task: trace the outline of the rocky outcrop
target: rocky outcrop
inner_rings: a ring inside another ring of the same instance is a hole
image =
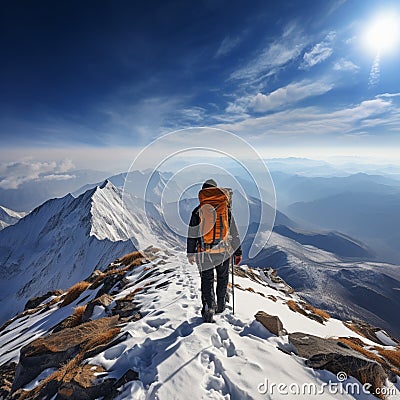
[[[326,339],[299,332],[289,334],[289,341],[296,349],[297,355],[307,359],[306,364],[312,368],[321,369],[325,369],[335,374],[344,373],[348,376],[352,376],[358,380],[363,384],[368,383],[372,385],[371,391],[382,387],[388,377],[387,373],[381,365],[374,361],[365,357],[342,342],[334,339]]]
[[[362,336],[374,342],[383,345],[389,344],[381,340],[378,333],[383,333],[383,336],[386,336],[394,345],[399,344],[398,340],[393,337],[389,334],[381,329],[382,328],[375,327],[363,321],[357,320],[345,322],[344,323],[346,326]]]
[[[0,399],[5,399],[8,394],[11,390],[12,384],[13,378],[14,380],[15,371],[17,366],[15,362],[11,362],[10,364],[0,366]]]
[[[281,321],[278,316],[274,316],[266,313],[267,312],[262,311],[258,311],[256,315],[255,316],[256,320],[260,322],[264,327],[272,333],[277,336],[280,336],[286,334],[286,332]]]
[[[24,308],[24,311],[38,307],[42,302],[46,300],[52,296],[59,296],[64,293],[63,292],[62,290],[53,290],[55,291],[50,291],[45,294],[44,295],[31,298],[26,304]]]
[[[86,323],[72,328],[67,328],[59,332],[51,334],[47,337],[37,339],[21,349],[21,354],[14,381],[12,387],[12,391],[15,391],[27,384],[44,370],[48,368],[58,368],[63,364],[75,357],[84,347],[90,341],[95,341],[96,337],[115,328],[118,322],[118,317],[115,316],[110,318],[104,318]]]
[[[99,297],[93,300],[88,303],[82,316],[82,321],[85,322],[89,321],[94,311],[96,306],[98,307],[102,307],[106,310],[108,310],[108,306],[113,302],[113,297],[107,294],[104,294]]]

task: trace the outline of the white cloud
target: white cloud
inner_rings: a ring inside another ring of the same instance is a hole
[[[375,122],[374,127],[380,126],[388,128],[390,122],[396,127],[400,122],[400,116],[392,106],[392,101],[378,98],[364,101],[353,107],[332,111],[325,111],[317,107],[306,107],[282,111],[255,118],[250,117],[239,122],[227,124],[222,124],[218,125],[219,128],[228,130],[244,136],[265,140],[267,138],[276,137],[278,142],[283,135],[290,137],[294,136],[313,137],[316,135],[326,135],[333,134],[341,136],[359,131],[364,131],[368,124]]]
[[[287,64],[298,57],[299,57],[304,48],[307,44],[307,40],[299,30],[296,25],[288,25],[281,36],[269,44],[254,57],[242,67],[233,72],[230,77],[232,79],[245,80],[255,81],[259,79],[274,75]]]
[[[253,97],[250,104],[250,108],[257,112],[263,112],[273,110],[289,104],[292,104],[306,98],[323,94],[329,91],[333,88],[333,84],[321,81],[312,82],[312,81],[305,80],[300,82],[292,83],[284,87],[278,89],[267,95],[260,93]]]
[[[370,87],[376,86],[379,82],[380,78],[380,58],[378,53],[374,60],[373,65],[372,65],[369,77],[369,81],[368,83]]]
[[[179,116],[184,120],[188,120],[190,122],[200,122],[204,119],[206,114],[206,110],[203,108],[198,106],[194,106],[192,107],[183,109],[178,111]]]
[[[313,46],[311,50],[303,55],[303,61],[299,68],[302,69],[308,69],[320,63],[328,58],[332,55],[333,51],[332,45],[334,40],[336,36],[336,32],[330,32],[323,41]]]
[[[64,174],[49,174],[51,175],[46,175],[41,178],[41,180],[47,181],[54,180],[67,180],[76,178],[76,175]]]
[[[334,64],[333,69],[337,71],[351,71],[355,72],[359,70],[361,68],[360,67],[351,61],[343,58],[339,60]]]
[[[384,93],[379,95],[375,96],[378,98],[387,98],[400,97],[400,93]]]
[[[240,43],[242,39],[239,37],[232,37],[228,36],[223,39],[215,55],[216,58],[218,58],[225,55],[229,53]]]
[[[17,189],[22,184],[30,181],[41,180],[70,179],[74,176],[65,174],[65,173],[75,167],[70,160],[66,159],[61,161],[52,161],[48,162],[38,161],[24,161],[0,164],[0,187],[4,189]],[[57,176],[62,178],[56,178]]]

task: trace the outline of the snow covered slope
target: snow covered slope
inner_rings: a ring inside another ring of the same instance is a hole
[[[307,365],[304,358],[297,355],[288,335],[284,331],[281,336],[274,335],[253,317],[260,309],[279,317],[287,333],[302,332],[305,338],[312,335],[322,338],[349,338],[376,349],[393,351],[393,347],[380,345],[354,332],[338,320],[332,318],[319,322],[290,309],[288,305],[297,303],[300,299],[296,294],[288,291],[284,282],[274,281],[263,272],[242,267],[235,277],[235,316],[230,305],[224,313],[215,317],[216,324],[204,324],[200,317],[200,281],[197,269],[187,263],[185,254],[177,252],[160,252],[145,264],[136,263],[110,286],[102,279],[96,287],[89,286],[70,304],[62,306],[63,298],[46,300],[41,306],[11,321],[0,332],[0,368],[8,367],[11,382],[15,373],[15,363],[22,362],[17,369],[18,385],[14,382],[14,389],[27,390],[25,399],[42,398],[54,398],[57,391],[71,395],[81,392],[95,399],[98,392],[110,399],[155,399],[159,400],[182,399],[283,399],[287,398],[310,399],[374,399],[371,395],[363,394],[360,382],[351,376],[344,382],[355,386],[362,394],[330,393],[326,385],[330,382],[339,385],[341,377],[323,369],[314,369]],[[62,363],[54,361],[63,353],[51,353],[50,344],[63,347],[65,358],[68,351],[64,343],[57,343],[57,337],[62,337],[62,332],[46,337],[56,327],[64,326],[65,334],[77,341],[75,331],[84,337],[86,328],[95,336],[96,321],[111,323],[119,314],[119,324],[110,331],[109,344],[90,348],[85,344],[85,353],[68,356],[68,376],[57,372],[57,368],[62,368]],[[35,373],[24,379],[24,373],[30,373],[23,364],[36,347],[36,358],[43,354],[47,361],[52,360],[51,368],[35,364]],[[391,391],[388,400],[398,399],[400,394],[400,379],[394,376],[396,383],[384,382]],[[301,391],[296,396],[279,393],[278,384]],[[97,304],[87,316],[91,322],[82,323],[76,307],[85,315],[90,304]],[[324,394],[312,394],[307,390],[301,392],[302,385],[313,385],[318,391],[325,386]],[[20,349],[41,336],[45,339],[32,347],[23,349],[24,359],[19,359]],[[118,261],[111,266],[114,271],[125,266]],[[383,331],[379,333],[382,337],[389,340]],[[73,323],[68,317],[74,312]],[[267,380],[270,389],[265,392]],[[85,389],[78,385],[84,381]]]
[[[12,225],[16,223],[27,214],[24,212],[18,212],[14,211],[2,206],[0,206],[0,230],[1,230],[10,225]]]
[[[262,267],[272,267],[278,269],[280,276],[313,304],[343,318],[352,318],[357,317],[375,325],[381,326],[390,331],[396,336],[400,336],[400,322],[397,311],[400,307],[400,266],[385,263],[367,262],[358,260],[352,261],[348,259],[310,245],[303,245],[292,239],[273,232],[267,245],[254,260],[249,261],[250,265]],[[245,250],[249,244],[245,242],[244,246]]]
[[[119,255],[135,249],[129,238],[133,235],[132,240],[138,248],[144,248],[153,243],[163,241],[155,237],[154,229],[157,224],[157,210],[153,210],[154,219],[150,221],[151,226],[142,214],[129,214],[122,208],[121,193],[112,183],[105,181],[102,185],[89,190],[77,198],[69,195],[62,198],[49,200],[14,225],[0,232],[0,324],[22,309],[28,299],[52,289],[65,288],[89,275],[94,269],[106,265]],[[168,234],[164,230],[163,235],[164,239],[168,239]]]

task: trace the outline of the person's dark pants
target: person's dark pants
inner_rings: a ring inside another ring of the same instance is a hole
[[[215,308],[217,304],[225,304],[226,295],[227,291],[229,275],[229,258],[220,264],[215,266],[210,266],[201,270],[201,288],[203,309],[207,303],[208,308]],[[217,284],[216,289],[217,303],[215,302],[214,283],[214,270],[216,270],[217,276]]]

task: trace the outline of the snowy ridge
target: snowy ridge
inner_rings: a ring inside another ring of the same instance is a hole
[[[119,255],[133,250],[134,246],[128,238],[128,230],[142,232],[140,228],[133,225],[138,221],[122,214],[120,192],[109,182],[105,182],[102,186],[91,189],[75,199],[72,195],[50,200],[34,210],[16,224],[0,232],[0,324],[17,312],[21,312],[27,300],[48,290],[65,288],[89,275],[95,269],[105,266]],[[123,217],[127,220],[127,225],[122,221]],[[142,244],[139,236],[138,245]],[[144,244],[148,245],[147,241],[143,240]]]
[[[24,212],[17,212],[2,206],[0,206],[0,230],[4,229],[5,228],[10,225],[12,225],[16,223],[27,214]]]
[[[293,347],[288,341],[288,336],[275,336],[254,319],[254,314],[261,309],[279,317],[288,333],[299,331],[324,338],[351,337],[362,340],[365,344],[379,347],[377,343],[371,341],[349,329],[340,321],[332,318],[322,324],[290,310],[286,301],[299,301],[298,295],[284,291],[284,284],[270,287],[267,275],[242,267],[242,273],[235,277],[237,285],[234,316],[230,304],[224,313],[215,317],[216,324],[203,324],[200,315],[200,281],[197,269],[187,263],[184,253],[159,252],[151,261],[136,267],[126,274],[121,284],[116,284],[109,292],[112,297],[109,307],[96,306],[90,319],[95,320],[109,316],[116,304],[129,295],[133,306],[140,311],[142,318],[138,320],[121,322],[119,338],[104,349],[82,361],[82,365],[88,364],[105,372],[98,376],[95,383],[99,385],[109,379],[118,380],[130,370],[136,371],[139,377],[119,387],[115,399],[186,399],[189,393],[191,399],[282,399],[290,397],[276,393],[272,395],[260,393],[258,387],[268,379],[269,383],[290,385],[307,383],[319,387],[330,380],[338,384],[337,376],[326,370],[315,370],[307,366],[304,359],[292,353]],[[88,288],[73,303],[61,308],[59,302],[25,317],[11,322],[1,334],[0,365],[18,360],[21,347],[36,338],[51,332],[52,328],[70,315],[75,307],[89,302],[96,297],[96,291]],[[375,397],[368,395],[333,394],[325,391],[322,399],[370,399]],[[30,390],[38,387],[44,378],[54,372],[54,368],[42,372],[23,387]],[[397,383],[386,382],[394,393],[387,399],[394,400],[400,395],[400,381],[397,376]],[[306,393],[295,396],[301,399],[322,398],[321,394],[315,395]],[[247,271],[251,272],[258,279],[248,279]],[[360,385],[354,378],[349,377],[348,382]],[[111,267],[120,268],[121,264],[117,261]],[[393,346],[382,347],[390,350]]]

